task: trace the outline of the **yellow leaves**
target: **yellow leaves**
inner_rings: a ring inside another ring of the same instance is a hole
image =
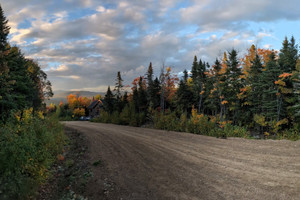
[[[42,111],[39,111],[37,114],[38,118],[43,119],[44,119],[44,115]]]
[[[210,92],[210,94],[213,94],[216,90],[217,92],[217,88],[213,88]]]
[[[76,110],[75,108],[73,112],[74,116],[80,117],[85,115],[85,109],[83,108],[76,108]]]
[[[171,67],[167,67],[166,70],[168,72],[172,71],[171,70]]]
[[[197,113],[197,109],[194,108],[194,104],[192,107],[192,117],[195,117]]]
[[[265,116],[256,114],[254,116],[254,121],[258,124],[263,127],[267,126],[267,122],[265,120]]]
[[[32,120],[33,116],[33,108],[30,108],[25,110],[24,109],[23,114],[21,119],[21,112],[19,112],[15,113],[15,118],[18,120],[16,121],[21,121],[27,124],[28,123]]]
[[[192,86],[193,82],[193,80],[190,76],[187,81],[187,85],[190,86]]]
[[[224,96],[223,95],[218,97],[221,99],[224,99]]]
[[[247,102],[247,101],[242,104],[244,106],[248,105],[252,105],[251,102]]]
[[[269,132],[264,132],[264,134],[267,138],[270,134]]]
[[[228,104],[228,101],[227,100],[223,100],[221,103],[222,105],[227,104]]]
[[[278,127],[284,124],[288,124],[288,120],[285,118],[281,120],[276,123],[276,127]]]
[[[200,95],[203,95],[205,92],[206,91],[202,91],[201,90]]]
[[[192,118],[191,119],[194,125],[196,125],[204,116],[204,114],[199,114],[201,115],[197,114],[197,109],[194,108],[194,106],[193,104],[192,111]]]
[[[286,83],[282,80],[281,79],[280,80],[273,82],[277,85],[284,86],[286,86]]]

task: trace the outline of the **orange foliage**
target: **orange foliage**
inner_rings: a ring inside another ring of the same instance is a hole
[[[228,104],[228,101],[227,100],[223,100],[221,103],[222,105],[227,104]]]
[[[90,105],[91,101],[92,100],[86,97],[81,97],[81,96],[77,98],[77,96],[73,94],[69,94],[71,95],[68,95],[67,100],[68,103],[70,108],[73,109],[77,108],[88,107]]]
[[[284,73],[280,75],[279,78],[286,78],[292,76],[292,74],[290,73]]]
[[[88,107],[90,105],[91,101],[90,99],[86,97],[81,97],[81,95],[78,99],[79,105],[82,107]]]
[[[245,76],[242,78],[248,78],[251,66],[252,66],[252,63],[255,58],[256,54],[258,54],[261,60],[263,68],[264,67],[265,67],[270,58],[269,57],[273,50],[265,49],[260,49],[262,48],[256,49],[255,45],[252,45],[250,49],[248,50],[248,54],[246,54],[244,58],[241,59],[241,61],[243,64],[243,72]]]
[[[69,105],[70,108],[73,109],[77,107],[78,107],[78,101],[76,95],[72,94],[71,94],[67,96],[67,101]]]
[[[141,76],[141,77],[140,76],[136,78],[132,81],[132,88],[131,86],[132,91],[136,90],[134,89],[138,87],[140,79],[141,78],[142,78],[142,85],[143,89],[147,90],[146,89],[147,85],[146,87],[146,81],[144,77],[145,76]]]

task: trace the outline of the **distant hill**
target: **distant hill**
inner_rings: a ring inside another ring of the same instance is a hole
[[[52,103],[58,105],[62,100],[64,104],[65,103],[67,102],[67,96],[71,94],[74,94],[78,96],[82,96],[90,98],[92,98],[99,94],[103,97],[104,97],[105,93],[103,92],[99,92],[81,91],[67,91],[57,90],[59,91],[54,91],[54,96],[48,100],[45,101],[47,105],[50,105]]]

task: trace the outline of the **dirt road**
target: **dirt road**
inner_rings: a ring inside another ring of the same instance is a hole
[[[300,142],[265,140],[253,140],[237,138],[222,139],[185,133],[170,132],[150,129],[85,122],[65,122],[66,126],[77,130],[83,133],[87,139],[89,147],[89,159],[91,163],[100,159],[103,167],[93,168],[94,176],[90,182],[88,189],[89,199],[137,199],[141,200],[150,199],[231,199],[300,199]]]

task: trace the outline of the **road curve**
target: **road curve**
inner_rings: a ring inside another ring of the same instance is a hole
[[[65,122],[66,127],[75,129],[82,133],[87,139],[89,150],[89,158],[91,162],[101,159],[105,166],[106,176],[110,176],[111,184],[115,185],[115,191],[110,191],[112,196],[106,195],[105,199],[176,199],[180,200],[191,199],[293,199],[300,199],[300,141],[295,142],[283,140],[255,140],[236,138],[222,139],[186,133],[170,132],[152,129],[140,128],[88,122]],[[92,199],[99,199],[102,193],[107,191],[102,190],[104,182],[100,181],[104,172],[94,168],[94,181],[91,187]]]

